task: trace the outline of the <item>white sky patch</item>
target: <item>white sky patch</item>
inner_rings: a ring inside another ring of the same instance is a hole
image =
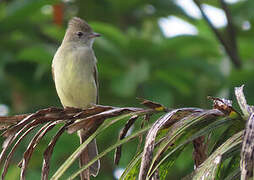
[[[186,13],[190,16],[197,19],[200,19],[202,16],[198,8],[193,1],[194,0],[175,0],[175,3],[180,6],[182,7],[185,12]]]
[[[74,0],[62,0],[62,2],[67,3],[71,3],[76,1]]]
[[[233,4],[239,2],[239,0],[225,0],[226,3]]]
[[[9,113],[9,109],[8,106],[7,106],[4,104],[0,104],[0,116],[5,116]]]
[[[172,37],[185,34],[186,35],[194,35],[198,34],[198,32],[196,28],[192,25],[185,21],[175,16],[170,16],[167,18],[160,18],[159,23],[160,26],[164,35],[168,37]]]
[[[116,179],[120,179],[120,178],[124,171],[124,168],[116,168],[114,171],[114,176]]]
[[[227,25],[227,21],[226,16],[223,10],[219,9],[209,5],[204,4],[203,6],[202,4],[202,8],[203,8],[205,13],[211,21],[214,26],[218,28],[223,27]]]
[[[203,4],[202,7],[205,13],[211,21],[215,27],[219,28],[222,27],[226,26],[227,22],[227,20],[224,11],[218,8],[205,4]],[[194,0],[175,0],[175,3],[182,7],[185,12],[190,16],[197,19],[201,19],[202,17],[200,10],[198,8],[193,1]],[[231,3],[237,2],[240,0],[226,0]]]
[[[131,135],[132,131],[133,133],[134,125],[132,125],[128,131],[127,130],[126,137],[130,135]]]

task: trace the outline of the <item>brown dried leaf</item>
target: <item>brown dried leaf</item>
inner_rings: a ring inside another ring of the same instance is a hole
[[[199,165],[201,165],[207,158],[207,145],[205,143],[205,136],[202,136],[198,138],[193,141],[194,153],[193,151],[194,161],[195,167],[199,167]]]
[[[20,129],[33,120],[37,118],[38,115],[39,117],[39,114],[35,113],[33,114],[31,114],[29,115],[17,124],[11,127],[4,132],[3,132],[1,136],[3,136],[9,138],[9,137]]]
[[[34,124],[34,125],[42,123],[47,123],[45,122],[53,121],[69,119],[73,118],[74,115],[83,110],[76,108],[68,108],[64,109],[52,107],[51,108],[43,109],[36,112],[32,114],[27,115],[24,115],[25,118],[17,123],[17,124],[11,127],[4,132],[3,132],[1,136],[8,137],[10,136],[8,135],[15,133],[25,125],[34,120],[37,120],[33,122]],[[14,117],[5,117],[5,118],[7,122],[7,118],[13,119],[12,118]]]
[[[233,101],[222,98],[210,97],[210,96],[207,98],[213,100],[213,108],[216,109],[220,110],[222,112],[226,115],[230,115],[235,113],[238,114],[234,109],[232,106],[232,102]]]
[[[29,124],[24,125],[22,129],[21,129],[17,132],[16,133],[14,132],[7,137],[4,142],[2,146],[2,150],[0,156],[0,165],[3,162],[4,158],[4,156],[8,148],[15,140],[24,130],[33,126],[33,121],[31,122],[27,123]]]
[[[136,108],[113,108],[115,109],[105,111],[98,114],[93,115],[78,121],[79,122],[75,122],[68,127],[67,130],[68,133],[73,133],[81,129],[87,130],[87,132],[90,132],[92,128],[93,130],[94,128],[94,126],[98,126],[98,124],[100,125],[105,119],[110,118],[117,116],[118,116],[125,113],[132,112],[142,111],[144,109]]]
[[[8,169],[10,161],[12,157],[13,156],[16,149],[21,142],[27,134],[31,132],[31,131],[37,127],[38,126],[33,126],[31,127],[20,137],[12,148],[7,157],[4,164],[2,175],[2,179],[4,179]]]
[[[179,111],[180,110],[176,109],[162,116],[156,121],[150,129],[146,137],[146,141],[142,157],[141,165],[139,175],[139,180],[145,180],[151,163],[152,157],[153,152],[155,144],[155,139],[158,131],[167,123],[175,113]]]
[[[7,116],[0,116],[0,124],[2,123],[6,123],[15,124],[20,121],[27,117],[27,116],[31,114],[23,114],[21,115]]]
[[[171,120],[167,122],[163,125],[163,128],[166,128],[164,129],[168,128],[173,125],[173,124],[181,119],[186,117],[194,113],[201,112],[204,110],[197,108],[181,108],[179,111],[174,114],[173,115],[170,119],[171,119]]]
[[[175,138],[172,139],[172,135],[177,132],[178,132],[179,128],[185,127],[186,128],[188,126],[183,126],[189,124],[191,125],[193,121],[191,121],[197,117],[202,118],[206,118],[216,116],[223,116],[224,114],[218,110],[214,109],[205,111],[200,109],[194,108],[180,108],[182,109],[177,109],[170,112],[158,119],[153,125],[148,133],[146,137],[146,141],[143,153],[139,175],[139,179],[143,180],[147,178],[147,174],[150,168],[154,166],[157,162],[155,161],[160,158],[163,152],[170,146],[171,146],[173,142],[174,144]],[[163,146],[159,148],[159,149],[156,153],[155,157],[153,159],[153,154],[155,139],[159,130],[164,127],[165,124],[169,124],[172,120],[174,123],[167,135],[168,139],[167,142],[163,143]],[[175,122],[175,121],[174,117],[180,118],[178,117],[180,116],[173,116],[179,112],[183,111],[192,112],[191,114],[187,113],[182,113],[186,115],[186,117],[182,116],[180,121]],[[153,165],[151,166],[152,159],[155,160]],[[181,134],[176,134],[173,136],[177,137]]]
[[[105,106],[98,105],[91,107],[87,109],[82,110],[82,111],[74,116],[74,117],[78,119],[82,119],[90,116],[93,115],[109,110],[114,109],[114,107],[110,106]]]
[[[139,116],[137,115],[135,115],[131,117],[127,122],[122,130],[120,131],[119,136],[119,140],[123,140],[121,139],[125,138],[126,135],[131,126],[133,125],[138,118]],[[117,166],[118,165],[121,157],[121,154],[122,146],[118,146],[116,149],[114,157],[114,162]]]
[[[235,95],[237,99],[239,105],[245,117],[248,117],[252,114],[250,113],[254,113],[254,106],[252,106],[248,105],[243,92],[244,85],[240,86],[242,87],[235,87]]]
[[[0,119],[0,130],[6,129],[7,128],[11,126],[11,125],[15,125],[16,124],[28,116],[30,114],[21,114],[23,115],[8,116],[1,116]]]
[[[42,180],[48,180],[49,178],[48,179],[50,167],[50,161],[53,151],[54,148],[57,141],[64,132],[65,131],[67,126],[71,124],[73,122],[68,122],[70,123],[67,123],[58,130],[58,131],[51,141],[46,149],[43,154],[43,163],[41,177]]]
[[[132,112],[144,111],[144,109],[138,108],[117,108],[109,106],[103,106],[97,105],[86,109],[81,109],[77,108],[67,107],[65,109],[52,107],[50,108],[39,110],[32,114],[27,114],[14,116],[4,117],[0,117],[0,128],[9,126],[2,134],[6,138],[3,144],[3,148],[0,157],[0,163],[4,161],[4,157],[7,150],[12,144],[20,134],[24,133],[13,146],[5,162],[2,177],[4,178],[6,174],[10,161],[17,147],[20,143],[23,138],[33,129],[39,125],[48,123],[42,127],[33,138],[31,142],[28,146],[26,151],[24,152],[24,156],[22,162],[22,166],[20,178],[23,179],[25,178],[25,173],[28,163],[33,152],[42,137],[51,129],[58,123],[62,122],[65,120],[69,121],[68,125],[73,132],[84,127],[87,131],[87,137],[92,133],[103,123],[106,118],[114,117],[125,113]],[[52,140],[51,143],[45,153],[45,158],[43,174],[43,178],[48,179],[49,162],[54,146],[55,142],[60,135],[66,128],[60,131],[61,133],[56,135],[55,139]],[[76,119],[84,119],[72,126],[71,125]],[[150,114],[153,111],[149,110]],[[19,165],[21,166],[21,162]]]
[[[241,160],[240,164],[241,170],[241,180],[246,180],[251,177],[253,176],[254,160],[254,140],[253,142],[254,136],[254,113],[252,113],[246,124],[243,141],[241,153]]]
[[[26,131],[24,130],[33,126],[37,126],[39,124],[44,122],[45,123],[47,122],[44,118],[38,117],[36,120],[36,116],[40,116],[38,115],[43,111],[38,111],[39,113],[37,114],[32,114],[26,117],[26,118],[16,125],[6,130],[3,134],[4,136],[8,136],[7,137],[4,142],[2,146],[3,146],[2,153],[1,151],[0,158],[0,162],[4,161],[3,160],[4,155],[7,150],[7,149],[14,141],[18,136],[20,134],[24,131]],[[45,122],[43,121],[45,120]]]
[[[153,109],[157,111],[167,111],[168,109],[164,106],[160,104],[159,103],[144,99],[145,98],[137,98],[140,102],[141,100],[141,104],[149,108]]]
[[[142,129],[144,126],[144,124],[149,122],[151,115],[152,114],[145,114],[142,122],[141,123],[140,129]],[[143,135],[140,135],[139,138],[139,143],[137,149],[137,153],[141,148],[143,140]]]
[[[22,180],[26,179],[25,178],[25,174],[27,167],[27,166],[32,155],[34,150],[38,144],[39,142],[49,130],[50,130],[57,124],[62,122],[61,119],[60,121],[50,122],[44,125],[36,134],[33,138],[28,146],[26,151],[24,153],[23,158],[19,164],[20,167],[22,164],[20,178]]]

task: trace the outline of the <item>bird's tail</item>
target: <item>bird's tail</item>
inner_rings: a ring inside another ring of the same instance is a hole
[[[80,156],[80,158],[79,163],[80,161],[80,167],[84,166],[85,165],[96,156],[98,155],[97,145],[96,143],[96,139],[93,140],[93,141],[88,144],[88,145],[83,151]],[[100,165],[100,161],[98,160],[87,169],[85,170],[80,174],[81,180],[90,180],[90,175],[97,176],[97,175],[99,171]],[[85,134],[83,130],[80,130],[78,133],[78,134],[80,138],[80,144],[84,142],[86,140],[87,136],[85,136]]]

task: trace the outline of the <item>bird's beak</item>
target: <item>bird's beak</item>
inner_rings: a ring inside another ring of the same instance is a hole
[[[94,38],[102,36],[101,35],[97,33],[91,33],[89,36],[89,38]]]

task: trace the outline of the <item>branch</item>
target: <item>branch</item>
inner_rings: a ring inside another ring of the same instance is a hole
[[[234,29],[232,17],[230,11],[227,6],[225,2],[223,1],[225,0],[220,0],[221,6],[224,11],[225,12],[228,24],[227,26],[227,30],[229,34],[230,38],[228,39],[231,41],[232,47],[233,48],[237,47],[236,46],[235,29]]]
[[[233,54],[234,52],[234,55],[239,62],[240,64],[240,60],[238,55],[238,51],[236,39],[236,34],[231,13],[227,5],[224,0],[220,0],[221,6],[224,11],[225,12],[228,24],[227,25],[227,29],[229,36],[229,41],[230,41],[229,45],[231,45],[232,51]]]
[[[196,4],[200,11],[203,17],[208,24],[209,26],[212,30],[217,38],[223,46],[226,52],[235,66],[237,68],[241,68],[241,62],[238,55],[236,51],[236,46],[235,44],[235,48],[232,48],[234,45],[233,46],[227,43],[220,33],[219,32],[214,26],[203,10],[201,6],[200,0],[193,0],[195,4]],[[230,34],[231,33],[233,32],[233,34],[231,34],[231,39],[233,35],[233,37],[232,41],[236,42],[235,41],[234,39],[235,37],[235,32],[234,34],[233,30],[230,30]],[[230,29],[234,27],[232,27],[230,24]],[[228,20],[228,16],[227,14],[227,18]],[[231,21],[230,19],[228,22]],[[224,5],[225,7],[225,2]],[[220,0],[222,1],[224,0]],[[228,12],[228,9],[227,10]]]

